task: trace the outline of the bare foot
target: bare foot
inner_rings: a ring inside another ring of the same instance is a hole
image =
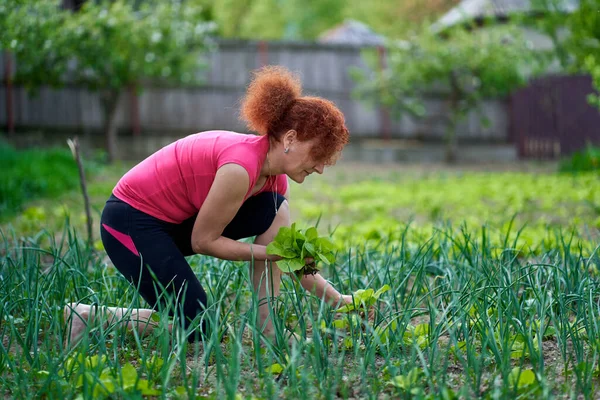
[[[92,306],[84,304],[70,303],[64,307],[64,315],[65,327],[67,331],[67,337],[65,340],[65,347],[69,347],[75,345],[83,336],[86,331],[90,319],[91,309]]]

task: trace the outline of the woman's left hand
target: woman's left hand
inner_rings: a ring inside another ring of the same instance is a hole
[[[342,305],[352,304],[353,302],[353,296],[351,295],[341,295],[339,299],[339,303]]]

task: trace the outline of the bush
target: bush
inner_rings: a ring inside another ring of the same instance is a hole
[[[589,144],[584,150],[575,153],[567,159],[563,159],[560,164],[559,167],[560,172],[579,172],[600,171],[600,147],[596,147]]]
[[[5,217],[19,211],[24,203],[40,197],[55,197],[66,191],[76,188],[79,183],[77,166],[69,150],[56,148],[50,149],[31,149],[19,151],[7,144],[0,141],[0,184],[0,217]]]

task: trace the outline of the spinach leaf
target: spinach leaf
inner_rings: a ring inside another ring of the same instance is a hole
[[[316,227],[311,227],[303,231],[296,229],[295,223],[288,227],[281,227],[274,239],[267,247],[267,254],[280,256],[283,259],[276,263],[282,271],[287,273],[294,272],[299,276],[317,273],[320,269],[318,263],[323,263],[327,265],[334,264],[336,257],[334,252],[335,247],[332,241],[326,237],[319,237]],[[305,258],[314,258],[314,263],[308,265],[304,262]]]

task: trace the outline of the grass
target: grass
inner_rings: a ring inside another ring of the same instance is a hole
[[[4,173],[0,174],[0,219],[6,219],[13,216],[20,211],[23,205],[31,199],[36,197],[53,198],[57,197],[64,192],[79,187],[79,177],[77,171],[77,166],[69,150],[61,148],[17,150],[0,140],[0,169]],[[93,172],[98,168],[95,162],[88,162],[88,173]]]
[[[78,234],[78,193],[67,194],[58,201],[69,203],[70,223],[48,211],[58,205],[41,200],[31,205],[45,211],[45,220],[30,219],[26,227],[22,215],[4,225],[0,265],[0,336],[0,386],[5,397],[90,398],[106,397],[229,398],[530,398],[598,398],[600,319],[599,257],[595,244],[597,210],[589,205],[599,199],[597,186],[589,187],[588,175],[538,174],[535,179],[524,173],[481,174],[461,171],[427,173],[412,171],[346,172],[342,168],[292,188],[296,217],[309,226],[319,217],[302,208],[317,201],[328,214],[320,223],[320,232],[328,226],[341,236],[337,267],[323,271],[340,291],[347,293],[390,286],[367,312],[340,312],[300,290],[292,278],[284,278],[281,295],[270,304],[279,333],[274,343],[262,338],[253,322],[257,311],[246,264],[194,256],[188,260],[209,292],[211,311],[206,317],[221,329],[197,344],[189,344],[180,328],[170,335],[165,328],[170,319],[162,313],[157,331],[144,339],[111,325],[92,329],[88,338],[71,351],[63,346],[62,306],[73,300],[112,306],[144,304],[108,262],[103,252],[86,247]],[[98,212],[120,173],[116,167],[91,184],[92,199]],[[555,219],[545,224],[543,236],[522,237],[542,214]],[[412,224],[376,224],[402,212],[413,220]],[[479,217],[478,203],[486,202],[495,212],[465,224],[466,216]],[[287,343],[285,329],[296,332],[301,340]],[[562,198],[548,190],[549,183],[561,185]],[[519,206],[497,218],[498,210],[516,202]],[[490,195],[489,186],[502,181],[503,189]],[[462,209],[460,196],[452,196],[457,187],[464,189]],[[520,204],[511,193],[530,198]],[[442,205],[434,214],[427,207]],[[378,207],[361,206],[377,201]],[[555,202],[544,208],[544,200]]]

